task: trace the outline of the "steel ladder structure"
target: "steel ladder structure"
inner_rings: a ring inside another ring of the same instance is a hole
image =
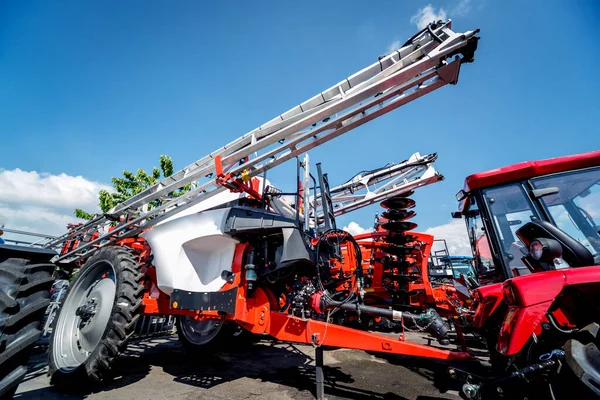
[[[95,239],[81,240],[76,248],[55,258],[54,262],[76,262],[87,258],[103,247],[133,236],[178,213],[227,189],[226,185],[214,178],[219,174],[234,177],[252,178],[353,129],[448,84],[457,84],[461,64],[473,61],[478,39],[477,30],[458,33],[451,30],[451,21],[439,22],[431,24],[416,34],[399,49],[315,96],[159,182],[153,186],[119,204],[107,213],[98,216],[46,244],[46,247],[55,247],[75,238],[91,237],[91,233],[101,233]],[[194,184],[193,189],[178,197],[168,197],[169,193],[190,183]],[[105,229],[119,219],[119,224],[109,232]],[[159,202],[157,206],[149,210],[148,204]]]
[[[437,153],[422,156],[418,153],[414,153],[409,159],[399,163],[391,163],[381,168],[359,173],[345,183],[330,190],[333,207],[333,212],[336,217],[401,194],[409,192],[415,189],[441,181],[445,178],[435,170],[433,164],[437,158]],[[320,198],[317,198],[316,207],[320,207]]]

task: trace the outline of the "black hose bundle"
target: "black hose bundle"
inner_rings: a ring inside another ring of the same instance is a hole
[[[347,297],[341,301],[333,299],[329,294],[322,281],[321,275],[323,272],[323,265],[320,261],[319,257],[322,243],[326,242],[328,246],[332,247],[336,246],[338,250],[344,242],[350,242],[353,246],[355,250],[356,267],[354,271],[347,276],[342,277],[337,280],[337,282],[348,280],[356,275],[359,279],[363,277],[362,262],[362,256],[360,247],[357,242],[351,234],[345,231],[338,229],[332,229],[325,232],[320,236],[316,246],[317,261],[316,266],[316,274],[317,288],[321,290],[323,301],[332,306],[340,306],[354,300],[358,300],[355,292],[349,293]],[[335,237],[336,241],[335,243],[331,243],[332,237]]]

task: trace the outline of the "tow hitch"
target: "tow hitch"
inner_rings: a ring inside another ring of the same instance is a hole
[[[556,372],[559,372],[562,365],[561,361],[565,356],[564,351],[558,349],[540,356],[540,362],[517,370],[505,376],[494,378],[486,378],[469,373],[469,372],[453,368],[448,368],[448,373],[452,379],[456,379],[463,383],[462,391],[466,398],[471,399],[481,399],[482,394],[490,394],[494,393],[497,397],[503,397],[504,390],[499,384],[515,378],[526,379],[530,375],[534,373],[551,369],[556,367]]]

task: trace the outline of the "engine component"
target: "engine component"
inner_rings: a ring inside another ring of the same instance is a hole
[[[291,314],[302,318],[306,318],[310,317],[310,309],[313,303],[313,296],[317,291],[313,283],[305,278],[305,279],[298,281],[294,286],[291,296]]]
[[[255,252],[252,248],[248,254],[247,262],[244,267],[245,271],[245,276],[247,283],[249,291],[253,290],[255,284],[257,279],[257,274],[255,270],[255,266],[254,262],[255,256]]]

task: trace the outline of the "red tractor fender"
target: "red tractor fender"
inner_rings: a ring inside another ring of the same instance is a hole
[[[509,306],[501,327],[497,344],[497,349],[502,355],[509,356],[519,353],[534,333],[540,334],[541,330],[541,323],[546,320],[546,313],[558,295],[562,292],[565,287],[587,283],[600,282],[600,266],[595,266],[538,273],[512,278],[503,283],[503,296]]]
[[[476,328],[481,328],[502,302],[503,298],[503,283],[498,283],[479,287],[474,292],[474,296],[475,314],[471,325]]]

